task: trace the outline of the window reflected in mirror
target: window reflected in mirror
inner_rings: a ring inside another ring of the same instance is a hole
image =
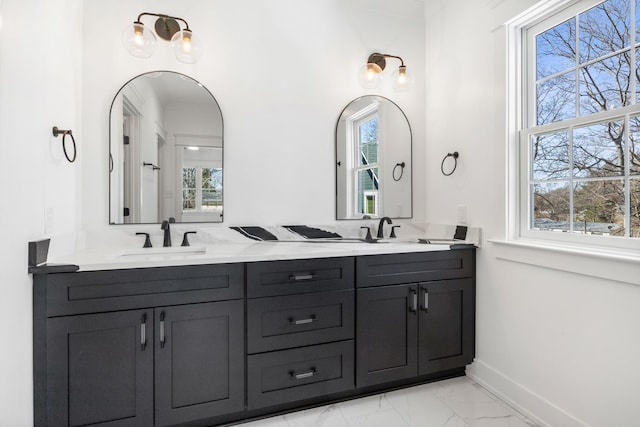
[[[183,219],[196,218],[203,214],[212,214],[220,218],[222,217],[222,161],[220,149],[194,146],[182,147],[182,213]]]
[[[353,101],[343,111],[336,126],[336,219],[357,219],[387,216],[394,218],[410,218],[412,214],[411,151],[411,133],[408,121],[400,108],[388,99],[378,96],[364,96]],[[397,172],[401,164],[401,170]]]

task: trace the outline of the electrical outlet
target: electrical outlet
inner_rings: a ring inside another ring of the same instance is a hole
[[[457,205],[457,223],[460,224],[466,224],[467,220],[467,209],[466,205]]]

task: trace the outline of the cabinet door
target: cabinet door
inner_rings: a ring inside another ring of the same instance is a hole
[[[155,357],[156,425],[168,425],[211,417],[244,410],[244,304],[242,300],[155,308],[156,332]]]
[[[419,346],[419,374],[425,374],[455,368],[462,367],[472,362],[474,356],[475,310],[472,279],[456,279],[443,281],[420,283]]]
[[[49,319],[47,325],[47,426],[81,426],[95,424],[110,426],[153,425],[153,356],[152,311],[137,310],[99,314],[72,316]]]
[[[400,285],[374,288],[357,289],[357,330],[356,334],[357,350],[357,387],[363,387],[417,376],[417,285]]]

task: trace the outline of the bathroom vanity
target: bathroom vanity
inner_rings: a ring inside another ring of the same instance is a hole
[[[185,259],[184,265],[163,266],[161,261],[127,267],[71,271],[44,268],[34,273],[34,384],[35,426],[103,425],[107,426],[222,425],[463,374],[474,355],[475,281],[475,248],[452,250],[447,246],[404,252],[397,248],[390,253],[380,244],[379,249],[360,251],[343,247],[326,252],[295,250],[296,256],[279,257],[269,248],[262,259],[255,248],[250,257]]]

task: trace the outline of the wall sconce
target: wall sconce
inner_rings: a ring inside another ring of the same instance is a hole
[[[398,56],[379,53],[375,52],[368,57],[367,63],[359,71],[358,78],[361,86],[366,89],[373,89],[378,87],[383,78],[382,73],[386,66],[386,58],[394,58],[400,60],[401,64],[398,69],[393,72],[391,76],[393,88],[398,91],[405,91],[410,88],[412,81],[412,76],[408,74],[402,58]]]
[[[142,58],[149,58],[153,53],[157,39],[153,32],[145,27],[141,20],[142,16],[152,16],[157,17],[154,27],[157,36],[170,43],[177,60],[186,63],[195,63],[200,57],[203,50],[198,38],[194,37],[187,22],[183,19],[162,14],[150,13],[145,13],[140,14],[132,26],[127,26],[122,35],[122,40],[125,47],[131,55]],[[178,21],[182,22],[186,28],[182,29]]]

